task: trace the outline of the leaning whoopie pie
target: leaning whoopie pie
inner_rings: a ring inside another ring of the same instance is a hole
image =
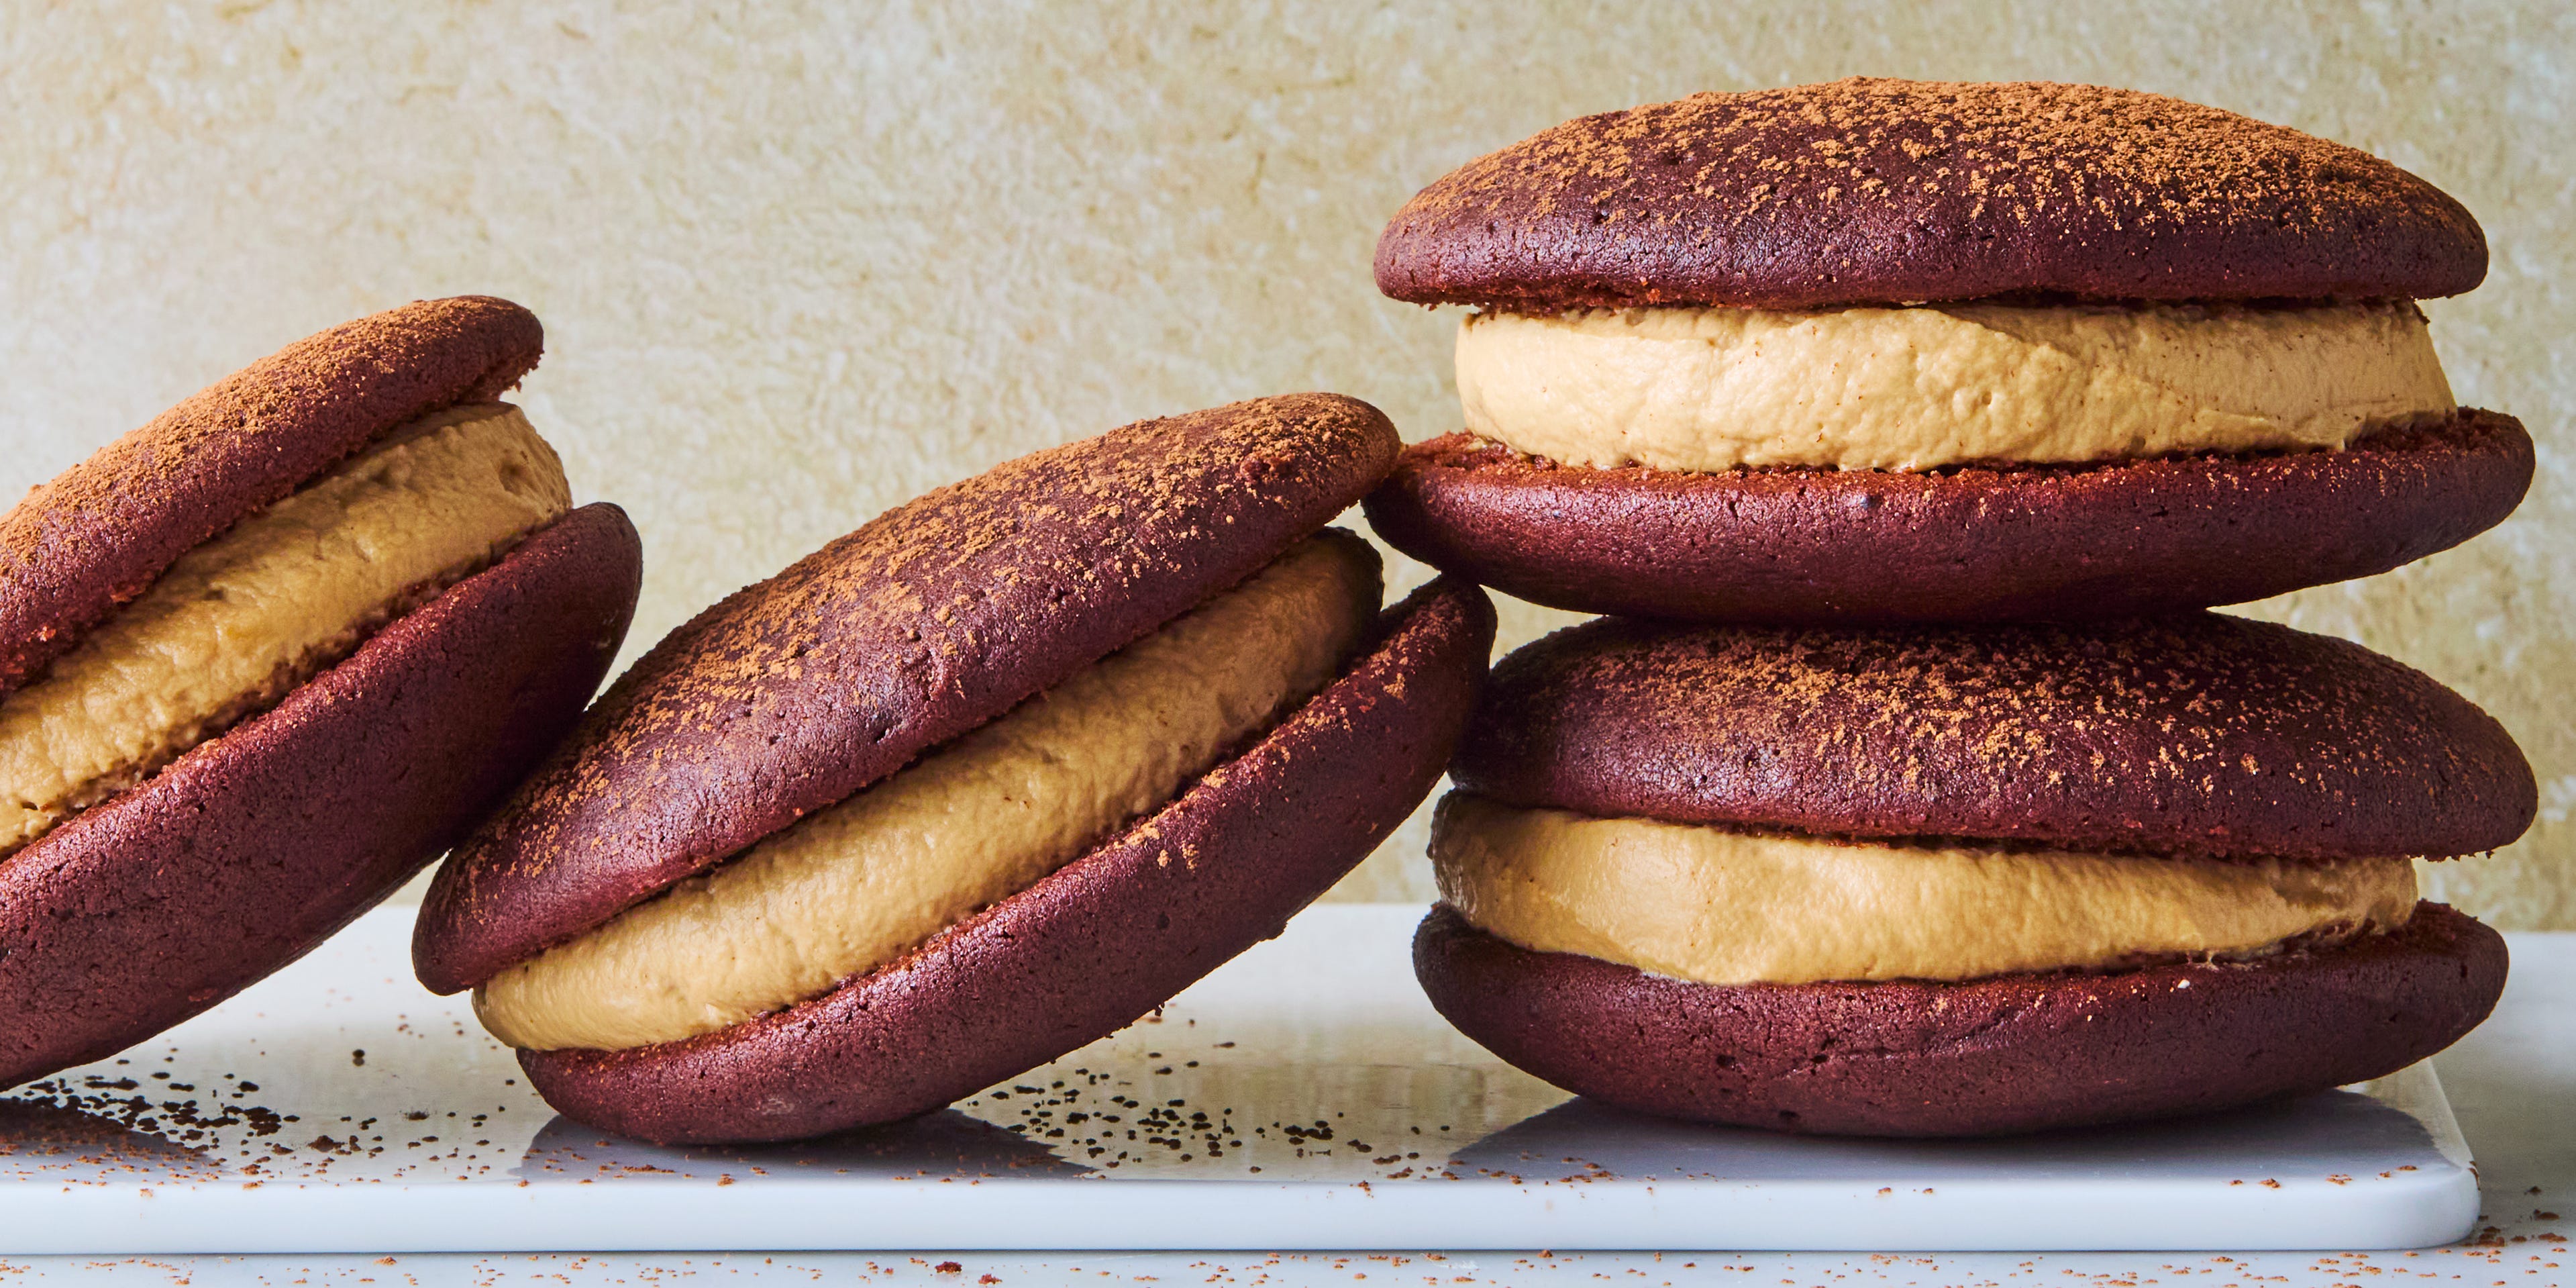
[[[2443,1048],[2483,1020],[2503,987],[2507,952],[2499,935],[2445,905],[2417,901],[2411,856],[2459,856],[2511,842],[2535,815],[2536,783],[2511,738],[2485,713],[2425,676],[2352,644],[2253,621],[2198,613],[2098,628],[2023,626],[1791,630],[1600,619],[1550,635],[1501,661],[1453,764],[1431,843],[1442,900],[1416,934],[1416,970],[1441,1013],[1499,1056],[1563,1088],[1652,1114],[1808,1132],[1912,1136],[2015,1132],[2215,1109],[2382,1076]]]
[[[473,987],[476,1011],[558,1111],[596,1127],[667,1143],[803,1137],[928,1111],[1117,1030],[1282,925],[1363,857],[1429,792],[1465,723],[1491,642],[1492,609],[1474,585],[1443,578],[1381,615],[1378,559],[1362,540],[1322,526],[1381,480],[1400,448],[1391,425],[1364,402],[1301,394],[1150,421],[1016,460],[903,505],[677,629],[608,690],[564,748],[437,875],[414,944],[419,978],[439,993]]]
[[[572,507],[558,459],[515,407],[494,400],[538,362],[543,336],[536,317],[504,300],[470,297],[413,303],[311,336],[214,385],[40,487],[0,518],[0,1086],[104,1057],[201,1011],[304,954],[452,845],[571,728],[621,642],[639,590],[640,554],[635,531],[615,506]]]
[[[2465,208],[2423,180],[2366,153],[2212,108],[2134,91],[2056,84],[1951,84],[1861,79],[1753,93],[1714,94],[1574,120],[1464,166],[1425,189],[1392,219],[1376,251],[1379,288],[1399,301],[1470,306],[1455,351],[1466,430],[1415,446],[1367,509],[1377,533],[1411,555],[1521,597],[1566,609],[1684,619],[1784,624],[2108,618],[2208,607],[2384,571],[2464,540],[2503,519],[2529,486],[2534,449],[2511,417],[2456,406],[2415,300],[2471,290],[2488,264],[2484,235]]]

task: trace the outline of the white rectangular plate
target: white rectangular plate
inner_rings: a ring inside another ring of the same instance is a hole
[[[2371,1248],[2442,1244],[2468,1233],[2478,1206],[2466,1148],[2428,1066],[2365,1087],[2188,1122],[1983,1142],[1914,1143],[1793,1138],[1645,1119],[1573,1099],[1500,1063],[1440,1021],[1412,981],[1407,945],[1419,908],[1327,904],[1177,998],[1162,1015],[938,1114],[887,1128],[782,1148],[670,1150],[609,1138],[552,1116],[458,998],[429,997],[408,971],[408,908],[374,912],[304,962],[127,1056],[24,1087],[0,1105],[0,1252],[41,1253],[818,1249],[2018,1249]]]

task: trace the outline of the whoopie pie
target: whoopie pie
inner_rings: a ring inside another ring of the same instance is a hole
[[[1753,93],[1716,93],[1573,120],[1463,166],[1420,192],[1390,222],[1377,246],[1376,281],[1395,300],[1468,307],[1455,354],[1466,429],[1413,447],[1367,508],[1376,532],[1404,552],[1525,599],[1578,611],[1784,625],[2110,618],[2229,604],[2391,569],[2492,527],[2519,502],[2534,470],[2531,440],[2511,417],[2456,406],[2415,301],[2471,290],[2486,272],[2485,236],[2464,207],[2425,181],[2367,153],[2159,94],[2055,83],[1965,84],[1856,79]]]
[[[1652,1114],[1804,1132],[1904,1136],[2000,1134],[2217,1109],[2382,1076],[2443,1048],[2484,1019],[2504,984],[2507,951],[2495,932],[2442,904],[2417,901],[2411,859],[2487,851],[2519,836],[2537,808],[2532,771],[2497,722],[2428,677],[2350,643],[2244,619],[2198,613],[2098,627],[1999,625],[1890,629],[1731,627],[1603,618],[1553,634],[1500,661],[1453,765],[1431,844],[1442,900],[1416,933],[1416,970],[1442,1015],[1502,1058],[1565,1089]]]
[[[562,749],[438,873],[417,928],[415,966],[433,991],[474,990],[478,1013],[558,1111],[595,1127],[662,1142],[760,1141],[808,1136],[926,1112],[1117,1030],[1285,923],[1403,820],[1441,774],[1482,677],[1494,620],[1480,589],[1445,577],[1381,614],[1379,568],[1369,545],[1325,524],[1382,479],[1400,448],[1391,424],[1368,404],[1320,393],[1259,400],[1126,427],[1019,459],[901,506],[682,626],[611,686]]]
[[[452,845],[571,728],[620,645],[639,590],[640,546],[624,514],[609,504],[573,508],[559,461],[515,407],[494,400],[538,363],[543,333],[535,316],[503,300],[471,297],[413,303],[308,337],[214,385],[37,488],[0,519],[0,1086],[104,1057],[196,1014],[304,954]]]

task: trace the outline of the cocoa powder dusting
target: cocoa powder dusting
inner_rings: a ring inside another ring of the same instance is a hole
[[[1561,632],[1504,660],[1452,773],[1461,785],[1519,803],[1840,835],[2026,840],[2086,849],[2215,857],[2328,858],[2472,853],[2511,841],[2537,808],[2534,778],[2509,737],[2484,713],[2423,675],[2347,642],[2214,614],[2088,628],[2041,626],[1841,630],[1691,628],[1604,619]]]
[[[1617,208],[1613,217],[1669,223],[1679,211],[1715,209],[1720,219],[1740,223],[1778,204],[1971,194],[1973,214],[2027,225],[2051,203],[2077,204],[2143,227],[2198,217],[2227,221],[2276,215],[2276,200],[2314,227],[2324,225],[2329,204],[2344,202],[2399,212],[2398,168],[2355,148],[2164,95],[2073,84],[1920,82],[1856,77],[1828,84],[1741,93],[1703,93],[1672,102],[1580,118],[1465,166],[1418,199],[1422,213],[1495,212],[1523,192],[1541,214],[1567,204]],[[1688,175],[1683,185],[1645,182],[1640,173],[1667,166]]]

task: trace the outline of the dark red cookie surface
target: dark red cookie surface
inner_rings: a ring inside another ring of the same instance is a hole
[[[2523,498],[2535,469],[2532,442],[2517,420],[2490,412],[2466,411],[2438,424],[2386,430],[2347,451],[2175,457],[2093,465],[1955,469],[1932,473],[1795,469],[1689,472],[1552,466],[1460,432],[1411,447],[1365,505],[1376,533],[1411,556],[1529,601],[1578,611],[1710,621],[1795,624],[2074,620],[2151,615],[2260,599],[2299,588],[2377,574],[2462,542],[2503,520]]]
[[[2487,714],[2429,677],[2347,641],[2229,615],[2191,614],[2093,627],[1999,626],[1888,630],[1695,627],[1606,617],[1553,633],[1499,661],[1451,771],[1455,785],[1516,805],[1834,835],[1965,838],[2185,857],[2275,856],[2304,859],[2457,855],[2493,849],[2518,838],[2536,814],[2536,781],[2511,737]]]
[[[691,1040],[613,1053],[573,1050],[520,1053],[533,1085],[563,1114],[604,1129],[665,1143],[788,1139],[909,1116],[947,1103],[1118,1030],[1283,925],[1391,833],[1434,783],[1472,703],[1495,625],[1490,604],[1472,584],[1442,578],[1384,614],[1385,636],[1348,671],[1241,755],[1211,771],[1161,810],[1026,890],[947,931],[911,956],[802,1005]]]
[[[70,648],[85,630],[148,587],[175,559],[260,508],[277,501],[384,432],[449,405],[495,400],[538,363],[543,332],[533,313],[506,301],[482,296],[414,302],[307,337],[209,387],[38,488],[0,518],[0,696]]]
[[[620,509],[593,504],[535,532],[502,560],[385,627],[347,659],[291,692],[279,706],[193,749],[143,783],[74,817],[0,865],[0,1086],[105,1056],[200,1012],[297,958],[404,882],[459,837],[571,727],[621,642],[641,582],[638,537]]]
[[[1696,303],[1781,308],[2034,294],[2129,300],[2448,296],[2477,286],[2488,262],[2484,234],[2463,206],[2420,178],[2360,151],[2214,108],[2130,90],[2046,83],[1940,83],[1856,78],[1832,83],[1690,98],[1576,119],[1471,162],[1428,186],[1392,218],[1376,249],[1378,287],[1396,300],[1550,309]]]
[[[2176,964],[2109,974],[2012,975],[1953,984],[1906,982],[1718,987],[1666,978],[1580,955],[1529,952],[1474,927],[1444,904],[1424,920],[1413,944],[1417,974],[1438,1010],[1461,1031],[1507,1061],[1560,1087],[1623,1107],[1681,1118],[1812,1133],[1896,1136],[1992,1135],[2210,1111],[2384,1076],[2444,1048],[2482,1021],[2502,991],[2508,959],[2501,935],[2444,905],[2424,902],[2400,930],[2335,947],[2231,964]]]
[[[1259,400],[1126,427],[1016,460],[898,507],[770,579],[728,598],[667,637],[609,689],[568,742],[438,873],[415,932],[415,968],[432,990],[451,993],[597,925],[667,885],[713,865],[808,812],[833,803],[1239,582],[1361,497],[1390,467],[1401,446],[1385,416],[1356,399],[1311,394]]]

